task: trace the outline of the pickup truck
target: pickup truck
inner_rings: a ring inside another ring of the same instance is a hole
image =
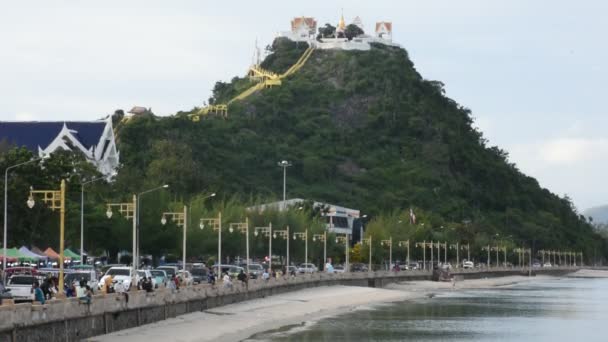
[[[15,302],[22,301],[34,301],[34,295],[32,290],[32,286],[35,281],[37,281],[37,277],[30,275],[14,275],[9,278],[7,284],[6,289],[10,290],[10,294]]]

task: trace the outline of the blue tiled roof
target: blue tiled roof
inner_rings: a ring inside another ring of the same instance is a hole
[[[44,149],[56,138],[63,127],[64,122],[5,122],[0,122],[0,140],[6,140],[10,143],[20,147],[25,147],[36,153],[39,146]],[[106,125],[106,121],[97,121],[95,122],[65,122],[67,126],[71,131],[75,131],[78,133],[72,133],[86,149],[98,144]]]

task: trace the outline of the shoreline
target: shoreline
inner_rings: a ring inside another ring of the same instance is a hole
[[[135,342],[142,341],[149,342],[174,340],[191,342],[206,341],[242,341],[264,332],[286,330],[311,325],[320,320],[376,305],[387,303],[401,302],[434,296],[438,293],[476,289],[505,287],[523,283],[543,280],[565,278],[545,275],[531,276],[512,276],[466,280],[454,282],[413,281],[391,284],[384,288],[376,288],[345,286],[331,286],[312,288],[234,304],[180,316],[159,322],[88,339],[88,341],[126,341]],[[584,277],[608,277],[608,271],[595,271],[585,270]],[[577,277],[577,271],[565,277]]]

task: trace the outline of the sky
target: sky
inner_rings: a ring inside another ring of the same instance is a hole
[[[376,21],[393,21],[393,39],[407,50],[417,69],[425,78],[444,82],[448,96],[473,111],[476,125],[490,142],[509,152],[509,158],[523,172],[536,178],[542,186],[561,196],[568,195],[579,210],[607,203],[605,181],[608,170],[608,117],[604,103],[608,74],[607,1],[486,0],[316,1],[204,1],[200,0],[146,1],[10,1],[0,0],[0,120],[95,120],[120,108],[127,110],[136,105],[149,107],[158,115],[168,115],[200,105],[209,98],[211,89],[216,81],[244,75],[251,62],[256,39],[262,48],[271,42],[278,32],[287,30],[293,16],[313,16],[320,23],[336,24],[342,10],[347,23],[359,15],[370,32]]]

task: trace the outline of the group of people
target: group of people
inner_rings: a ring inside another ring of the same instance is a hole
[[[31,291],[34,295],[34,301],[44,305],[47,300],[54,298],[58,292],[57,290],[56,283],[48,280],[51,278],[45,278],[42,285],[37,280],[33,283]],[[66,297],[79,298],[81,302],[88,304],[91,303],[93,292],[92,288],[83,280],[79,282],[73,282],[70,284],[65,284],[64,287]]]

